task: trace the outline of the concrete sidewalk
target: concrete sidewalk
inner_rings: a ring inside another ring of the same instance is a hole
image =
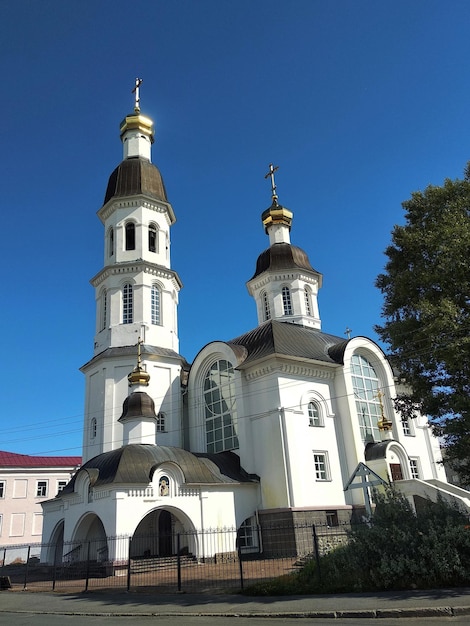
[[[77,594],[51,592],[5,591],[0,592],[0,612],[14,613],[113,616],[217,616],[231,617],[242,616],[252,616],[328,618],[352,617],[361,618],[394,617],[447,617],[455,615],[470,615],[470,588],[437,590],[394,592],[384,592],[373,594],[349,594],[255,598],[239,595],[218,595],[182,594],[160,595],[136,592],[124,593],[113,593],[96,591]]]

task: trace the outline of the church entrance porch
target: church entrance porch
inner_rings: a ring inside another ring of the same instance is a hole
[[[138,525],[131,540],[130,556],[133,559],[164,558],[184,554],[197,554],[197,539],[193,524],[181,511],[164,508],[158,508],[147,514]]]

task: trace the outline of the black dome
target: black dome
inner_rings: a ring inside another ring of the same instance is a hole
[[[109,179],[107,188],[104,200],[104,204],[114,197],[132,196],[134,195],[143,194],[162,201],[167,202],[167,195],[161,174],[158,168],[145,158],[139,157],[132,157],[122,161],[118,167],[113,171]]]
[[[123,407],[123,412],[118,421],[123,421],[134,418],[150,418],[157,419],[155,412],[155,407],[153,399],[145,392],[133,392],[124,400]]]
[[[257,260],[256,269],[254,274],[251,280],[267,270],[303,269],[312,272],[318,273],[312,267],[305,251],[298,247],[287,243],[275,243],[260,254]]]

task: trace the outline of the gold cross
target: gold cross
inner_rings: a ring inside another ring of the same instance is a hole
[[[269,172],[264,176],[266,180],[269,176],[271,178],[272,198],[273,200],[277,200],[278,197],[276,193],[276,188],[274,176],[274,172],[278,170],[280,166],[275,166],[274,167],[272,163],[270,164],[269,165]]]

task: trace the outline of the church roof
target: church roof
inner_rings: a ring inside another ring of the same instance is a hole
[[[322,332],[318,329],[308,327],[298,324],[270,320],[245,334],[228,342],[229,345],[243,346],[247,351],[247,357],[240,366],[242,367],[249,363],[273,354],[314,360],[332,364],[343,364],[343,356],[348,340]]]
[[[166,202],[168,202],[164,183],[159,169],[147,159],[142,157],[132,157],[123,160],[112,173],[109,180],[103,204],[105,204],[114,197],[124,197],[142,194]]]
[[[135,357],[136,349],[135,345],[131,346],[119,346],[108,348],[94,356],[93,358],[83,365],[81,369],[85,368],[90,365],[96,360],[97,361],[103,358],[107,358],[127,356],[131,356]],[[172,349],[149,345],[150,344],[142,344],[142,354],[174,358],[180,361],[183,368],[189,370],[189,366],[184,357]]]
[[[310,272],[318,273],[311,265],[306,252],[300,248],[289,243],[275,243],[260,254],[257,260],[255,273],[250,281],[267,270],[276,270],[303,269]]]
[[[185,484],[220,484],[246,482],[258,482],[258,477],[246,473],[240,466],[238,456],[231,452],[227,452],[211,455],[199,454],[195,455],[181,448],[154,445],[150,444],[129,444],[118,449],[100,454],[86,462],[61,493],[73,493],[76,479],[84,471],[88,472],[92,487],[114,484],[129,484],[148,485],[152,478],[154,472],[162,463],[171,462],[179,466],[184,476]]]

